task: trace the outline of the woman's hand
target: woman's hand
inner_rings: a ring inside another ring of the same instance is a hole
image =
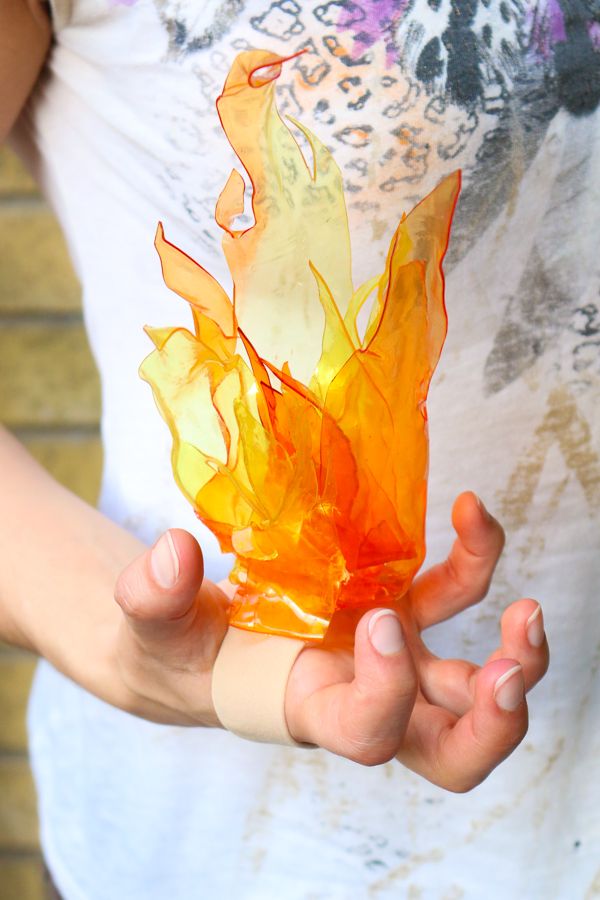
[[[399,620],[391,611],[373,610],[363,616],[357,627],[354,652],[308,648],[299,655],[291,674],[286,697],[286,716],[291,733],[300,741],[314,743],[368,766],[383,763],[394,757],[429,780],[452,791],[466,791],[477,785],[520,743],[527,730],[527,707],[524,694],[544,675],[548,665],[548,652],[540,606],[529,598],[509,605],[501,621],[501,644],[481,668],[465,660],[440,660],[428,651],[421,638],[422,630],[457,614],[484,598],[505,541],[501,525],[486,512],[473,493],[464,493],[456,500],[452,520],[458,536],[447,560],[420,575],[401,604]]]
[[[354,651],[308,647],[299,656],[290,675],[286,696],[286,716],[289,729],[296,740],[317,745],[365,765],[376,765],[395,758],[436,784],[454,791],[466,791],[482,781],[521,741],[528,725],[525,692],[543,676],[549,661],[540,607],[534,600],[520,600],[507,608],[501,623],[501,645],[481,668],[464,660],[440,660],[428,651],[421,638],[421,631],[464,610],[484,598],[505,539],[501,528],[469,492],[458,497],[452,515],[457,538],[448,559],[419,576],[400,606],[400,618],[390,610],[372,610],[362,616],[356,628]],[[123,613],[117,636],[116,663],[129,698],[122,706],[151,720],[181,725],[219,725],[210,697],[212,667],[227,627],[227,597],[217,586],[203,580],[202,554],[194,538],[186,532],[173,529],[162,536],[153,549],[141,555],[120,575],[115,595]]]

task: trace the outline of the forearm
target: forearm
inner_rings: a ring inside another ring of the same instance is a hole
[[[9,433],[0,428],[0,471],[2,475],[2,515],[0,519],[0,637],[44,656],[61,671],[93,692],[120,706],[128,705],[113,659],[116,634],[122,615],[113,598],[114,586],[119,572],[145,548],[139,541],[53,480]]]

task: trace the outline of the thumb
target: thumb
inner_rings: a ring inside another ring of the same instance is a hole
[[[354,676],[353,680],[325,686],[306,699],[304,739],[365,765],[377,765],[393,759],[403,739],[414,704],[417,691],[417,678],[412,658],[406,645],[400,620],[394,611],[386,608],[368,612],[358,624],[355,637],[354,662]]]
[[[190,533],[172,528],[161,536],[154,546],[134,560],[121,574],[116,582],[115,598],[123,613],[117,635],[115,660],[127,694],[125,708],[153,721],[181,725],[214,725],[218,722],[211,699],[211,669],[227,628],[226,597],[213,583],[203,581],[203,559],[199,545]]]
[[[213,608],[221,606],[224,615],[225,599],[214,585],[209,583],[203,586],[204,565],[200,546],[191,534],[181,529],[170,529],[159,538],[153,547],[134,560],[119,576],[115,589],[115,598],[122,610],[132,635],[149,650],[160,645],[161,653],[172,640],[180,653],[185,636],[194,634],[194,640],[198,642],[198,628],[193,627],[200,613],[212,619],[216,611],[220,620],[220,611]],[[202,585],[202,601],[197,602]]]

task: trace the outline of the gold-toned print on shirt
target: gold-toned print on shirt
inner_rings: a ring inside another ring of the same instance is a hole
[[[590,511],[596,513],[600,508],[600,457],[593,446],[590,426],[581,412],[573,395],[565,388],[555,388],[548,397],[548,408],[543,420],[535,431],[532,444],[513,470],[506,489],[500,496],[502,518],[509,529],[523,528],[528,523],[528,516],[548,453],[555,443],[561,451],[568,473],[576,478],[581,487]],[[553,498],[554,505],[558,502],[560,494],[567,488],[568,478],[558,484],[558,495]]]

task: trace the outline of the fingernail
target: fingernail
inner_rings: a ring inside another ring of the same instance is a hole
[[[152,550],[150,561],[153,575],[157,583],[162,587],[166,589],[173,587],[179,575],[179,560],[171,533],[167,530],[157,542]]]
[[[391,610],[383,609],[373,615],[368,624],[368,632],[369,638],[375,650],[382,656],[390,656],[398,653],[404,648],[404,638],[400,622],[396,614]]]
[[[494,698],[499,708],[504,711],[515,711],[523,701],[524,697],[524,687],[522,675],[522,666],[516,665],[499,677],[494,687]]]
[[[544,641],[545,633],[541,607],[539,604],[526,622],[526,632],[528,641],[531,646],[535,648],[541,647]]]

